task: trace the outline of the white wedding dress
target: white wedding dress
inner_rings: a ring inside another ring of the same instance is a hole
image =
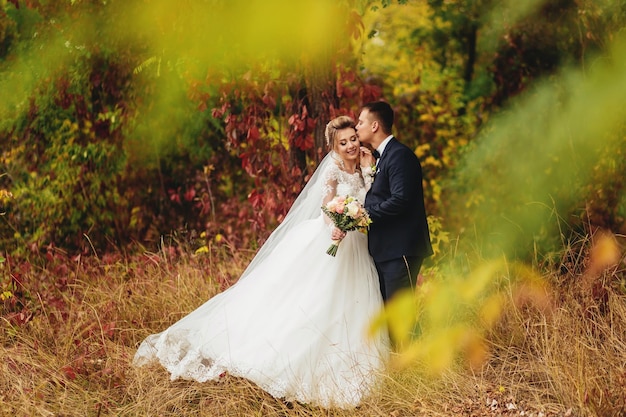
[[[202,382],[217,379],[224,373],[248,379],[277,398],[327,407],[351,408],[359,404],[377,385],[389,354],[389,340],[386,332],[381,332],[372,338],[366,334],[372,318],[383,308],[376,271],[367,248],[367,236],[359,231],[349,232],[340,245],[335,258],[325,253],[331,243],[329,219],[321,213],[321,205],[336,195],[353,195],[363,203],[367,186],[359,172],[351,175],[338,168],[330,153],[324,160],[297,200],[283,223],[272,234],[235,285],[215,296],[163,332],[149,336],[140,345],[132,363],[138,366],[157,361],[171,373],[171,379],[184,378]]]

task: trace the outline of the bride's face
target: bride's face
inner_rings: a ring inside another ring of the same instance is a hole
[[[357,160],[359,156],[360,144],[358,137],[357,137],[355,129],[351,128],[346,128],[341,130],[337,131],[336,139],[336,143],[335,150],[338,154],[343,160],[350,161]]]

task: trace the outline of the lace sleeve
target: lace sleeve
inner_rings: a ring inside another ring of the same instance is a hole
[[[374,170],[374,166],[363,166],[365,167],[361,167],[361,172],[364,180],[364,184],[366,192],[369,191],[374,180],[375,173]]]
[[[338,167],[334,165],[330,165],[323,175],[322,190],[322,200],[321,204],[325,205],[337,195],[337,190],[339,171]],[[325,223],[335,226],[328,216],[324,216]]]

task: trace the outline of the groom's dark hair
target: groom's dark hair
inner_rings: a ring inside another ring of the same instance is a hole
[[[382,101],[378,101],[374,102],[370,102],[363,105],[362,109],[365,109],[377,119],[381,125],[382,129],[384,133],[391,134],[392,129],[394,121],[394,112],[390,105],[386,102]]]

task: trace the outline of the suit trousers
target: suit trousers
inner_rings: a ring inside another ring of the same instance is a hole
[[[403,289],[410,289],[415,290],[416,285],[419,272],[424,259],[420,257],[404,257],[381,262],[374,261],[379,276],[380,288],[383,299],[387,303],[397,292]]]

